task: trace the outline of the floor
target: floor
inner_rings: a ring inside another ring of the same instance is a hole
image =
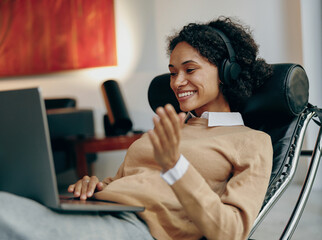
[[[290,185],[289,187],[282,197],[266,217],[259,227],[255,232],[251,238],[258,240],[274,240],[279,238],[283,231],[287,223],[289,215],[290,216],[298,195],[300,192],[300,185]],[[294,240],[301,240],[305,239],[310,240],[322,240],[322,190],[312,190],[305,209],[296,229],[291,239]]]

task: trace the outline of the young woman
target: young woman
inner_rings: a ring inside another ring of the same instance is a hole
[[[262,132],[256,131],[244,126],[239,110],[255,88],[261,85],[271,73],[271,69],[265,61],[257,58],[258,48],[248,31],[242,26],[228,18],[221,18],[205,24],[189,24],[169,40],[171,87],[175,94],[184,113],[177,114],[171,105],[157,108],[157,115],[153,120],[155,127],[130,147],[124,160],[116,175],[112,178],[106,178],[101,182],[95,177],[85,177],[69,187],[68,191],[84,200],[90,197],[118,202],[145,206],[145,212],[137,213],[138,219],[130,215],[134,226],[139,225],[135,230],[127,228],[124,222],[129,222],[128,216],[118,215],[114,227],[128,234],[140,232],[140,238],[171,239],[199,239],[203,237],[210,239],[242,239],[246,238],[259,211],[265,195],[270,176],[272,160],[272,148],[269,136]],[[115,239],[114,233],[111,229],[102,239]],[[91,222],[100,222],[93,218]],[[75,221],[82,216],[74,217]]]

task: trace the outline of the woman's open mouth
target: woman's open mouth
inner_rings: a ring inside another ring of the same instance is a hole
[[[194,91],[189,91],[181,92],[177,94],[178,98],[179,101],[184,100],[191,97],[193,95],[198,91],[196,90],[192,90]]]

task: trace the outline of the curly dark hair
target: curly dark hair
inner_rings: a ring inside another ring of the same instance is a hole
[[[214,28],[223,32],[227,37],[229,39],[236,56],[236,62],[241,66],[241,72],[238,79],[230,84],[221,84],[221,89],[224,96],[228,102],[232,111],[240,111],[244,103],[252,94],[255,89],[262,85],[265,80],[272,75],[272,69],[270,65],[266,63],[264,59],[257,57],[258,51],[258,46],[255,42],[251,34],[249,27],[244,26],[236,20],[234,22],[231,18],[221,17],[216,20],[206,23],[191,23],[183,27],[182,30],[173,36],[169,37],[168,54],[170,55],[178,43],[182,42],[186,42],[198,51],[203,57],[207,58],[210,63],[220,68],[221,64],[225,59],[229,58],[229,54],[226,45]]]

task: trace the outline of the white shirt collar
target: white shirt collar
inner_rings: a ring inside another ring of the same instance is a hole
[[[208,119],[208,127],[223,126],[229,126],[244,125],[244,123],[241,114],[238,112],[205,112],[199,117],[202,118]],[[188,118],[192,117],[196,117],[190,112],[187,114],[189,115]]]

